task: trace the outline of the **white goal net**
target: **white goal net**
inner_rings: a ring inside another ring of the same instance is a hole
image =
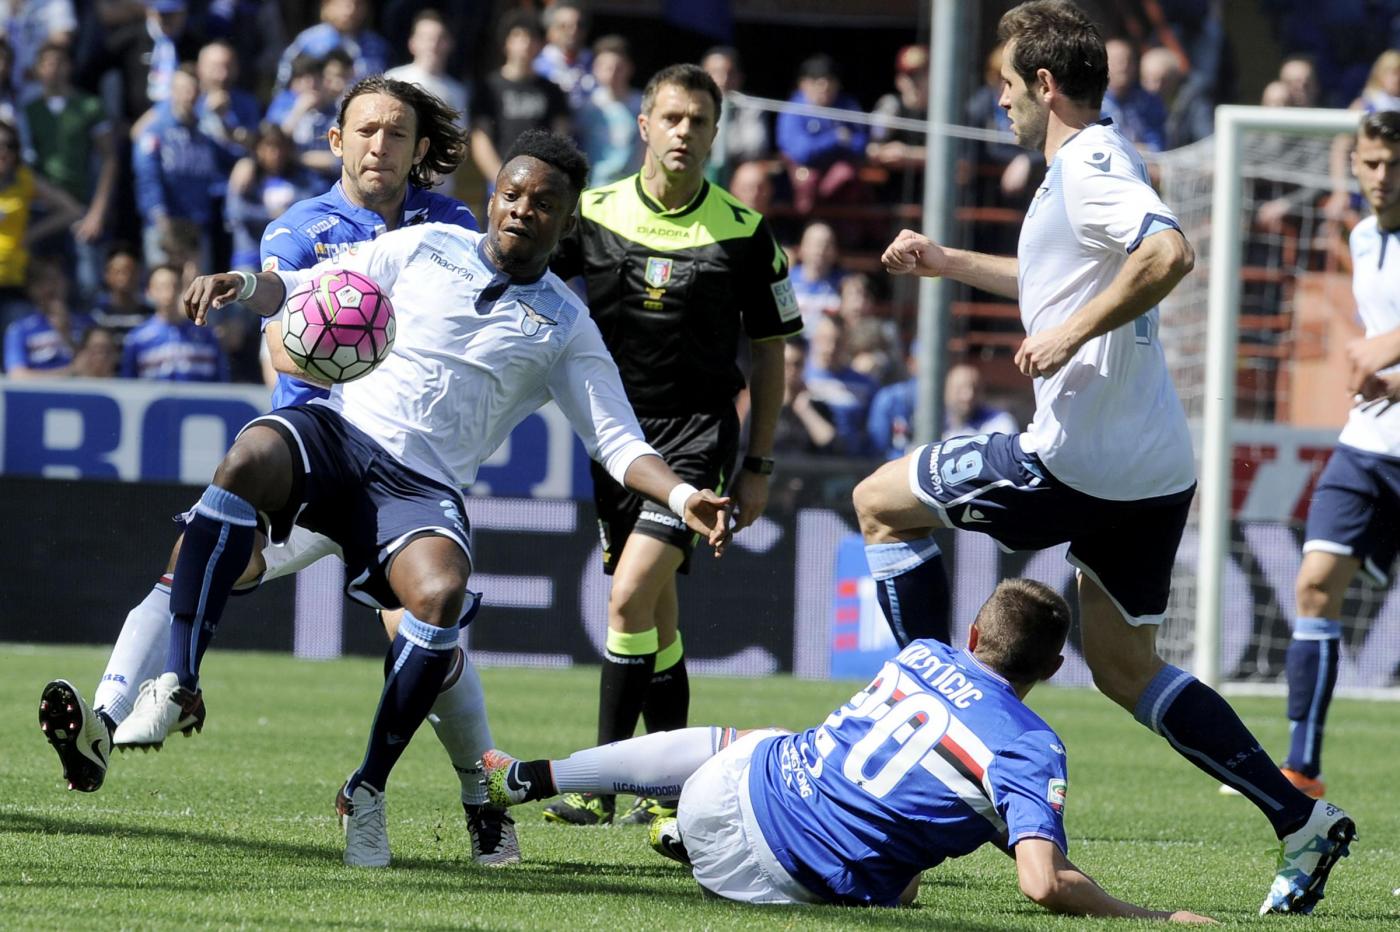
[[[1347,414],[1345,342],[1361,333],[1351,296],[1346,236],[1350,221],[1327,218],[1323,207],[1333,187],[1328,162],[1336,131],[1355,127],[1356,113],[1221,107],[1216,137],[1157,158],[1162,198],[1176,211],[1197,254],[1197,268],[1163,305],[1162,341],[1199,443],[1202,488],[1180,553],[1171,609],[1161,642],[1168,659],[1196,667],[1199,674],[1224,682],[1279,682],[1294,612],[1293,580],[1301,559],[1303,524],[1312,490]],[[1400,587],[1382,591],[1357,580],[1348,591],[1344,611],[1344,651],[1338,687],[1343,690],[1394,690],[1400,683]],[[1349,205],[1352,220],[1368,211],[1358,200]]]

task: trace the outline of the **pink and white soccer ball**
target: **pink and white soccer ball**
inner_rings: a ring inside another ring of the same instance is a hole
[[[319,275],[295,289],[286,301],[283,340],[287,353],[296,364],[313,377],[333,383],[349,382],[367,375],[387,357],[394,343],[396,325],[392,303],[374,281],[359,273],[347,270],[330,270]]]

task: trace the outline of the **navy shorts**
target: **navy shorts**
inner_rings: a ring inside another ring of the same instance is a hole
[[[701,488],[711,489],[722,495],[730,477],[739,442],[739,426],[736,412],[732,408],[716,413],[701,413],[676,417],[639,417],[638,421],[648,442],[682,480]],[[612,575],[627,539],[633,533],[658,539],[681,550],[685,556],[678,572],[688,574],[692,551],[699,537],[668,508],[630,491],[616,482],[600,464],[591,464],[595,504],[603,547],[603,567],[605,574]]]
[[[1390,568],[1400,548],[1400,460],[1366,452],[1344,445],[1337,445],[1320,477],[1308,509],[1304,552],[1319,551],[1354,557],[1361,562],[1363,574],[1380,588],[1388,585]]]
[[[340,545],[347,568],[347,595],[376,609],[402,607],[388,584],[388,569],[393,558],[410,540],[425,534],[441,534],[457,543],[470,560],[468,525],[460,492],[455,488],[432,480],[401,464],[370,437],[325,405],[307,404],[278,409],[249,423],[246,427],[261,426],[277,430],[293,450],[294,478],[287,505],[266,517],[269,538],[275,544],[285,541],[294,523],[328,537]]]
[[[993,434],[959,438],[918,448],[910,456],[909,484],[912,494],[937,513],[944,525],[989,535],[1005,550],[1042,550],[1068,541],[1067,560],[1096,582],[1111,598],[1131,625],[1160,624],[1165,616],[1177,550],[1188,516],[1194,487],[1172,495],[1133,501],[1112,501],[1091,496],[1058,482],[1036,456],[1021,449],[1020,435]]]

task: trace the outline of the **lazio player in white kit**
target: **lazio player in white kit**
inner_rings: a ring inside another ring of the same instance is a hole
[[[333,539],[345,555],[352,596],[374,607],[405,609],[385,665],[385,682],[364,759],[339,792],[336,804],[347,828],[346,864],[380,868],[390,862],[383,796],[390,771],[431,707],[453,662],[472,560],[460,488],[471,483],[480,464],[523,418],[553,398],[594,456],[627,488],[667,504],[719,549],[728,539],[728,501],[681,482],[642,437],[614,364],[583,304],[547,268],[548,257],[570,224],[587,172],[586,158],[565,138],[537,132],[522,134],[497,178],[486,236],[436,222],[396,230],[308,271],[201,276],[185,292],[186,313],[202,324],[208,309],[238,298],[263,317],[276,312],[291,289],[334,267],[350,268],[376,280],[396,305],[397,340],[388,358],[364,379],[333,387],[329,398],[277,410],[250,423],[238,437],[188,520],[171,587],[170,643],[166,671],[139,698],[124,725],[140,732],[140,743],[158,744],[200,700],[197,671],[227,599],[253,551],[254,528],[264,521],[273,542],[284,540],[294,522]]]
[[[1195,258],[1173,215],[1150,187],[1141,158],[1111,124],[1098,118],[1108,74],[1103,42],[1095,26],[1070,2],[1030,2],[1007,12],[998,29],[1004,46],[1001,101],[1021,145],[1043,150],[1049,171],[1026,216],[1014,259],[944,248],[907,229],[888,247],[882,261],[891,273],[946,276],[1019,301],[1027,337],[1014,358],[1022,373],[1035,379],[1036,413],[1026,433],[962,438],[921,448],[873,473],[854,490],[871,570],[890,618],[927,611],[946,582],[932,529],[951,526],[987,534],[1008,550],[1038,550],[1066,542],[1078,577],[1083,653],[1098,689],[1160,735],[1191,763],[1250,798],[1269,820],[1282,844],[1281,865],[1260,912],[1309,912],[1321,897],[1331,868],[1347,851],[1356,826],[1339,807],[1307,798],[1285,779],[1227,703],[1206,685],[1158,657],[1154,639],[1167,607],[1172,568],[1194,490],[1194,462],[1187,423],[1157,341],[1158,303],[1190,270]]]
[[[1373,212],[1352,230],[1353,293],[1366,336],[1347,348],[1353,364],[1351,387],[1357,395],[1337,446],[1321,476],[1309,507],[1302,564],[1296,581],[1296,614],[1286,663],[1291,741],[1283,766],[1284,775],[1311,796],[1325,793],[1321,770],[1323,729],[1337,675],[1342,630],[1341,613],[1347,587],[1358,572],[1377,586],[1385,587],[1400,543],[1400,400],[1393,396],[1393,383],[1400,381],[1400,207],[1400,111],[1368,114],[1358,131],[1352,169]]]
[[[819,725],[791,735],[771,728],[741,733],[728,728],[702,727],[660,732],[575,753],[564,760],[517,761],[496,750],[483,759],[491,800],[507,806],[570,791],[679,793],[678,818],[653,822],[652,843],[661,853],[689,865],[698,884],[717,896],[746,903],[897,906],[914,900],[922,871],[992,843],[1015,859],[1021,892],[1049,910],[1076,915],[1209,921],[1192,913],[1149,910],[1115,899],[1069,861],[1063,817],[1069,784],[1064,742],[1022,701],[1034,684],[1057,671],[1071,619],[1066,601],[1046,586],[1026,579],[1002,582],[977,614],[964,651],[935,640],[915,640],[884,664],[873,681]]]

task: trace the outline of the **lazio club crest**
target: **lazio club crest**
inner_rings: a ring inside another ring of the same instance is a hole
[[[653,288],[662,289],[670,282],[674,260],[656,257],[648,257],[644,277],[645,282]]]

